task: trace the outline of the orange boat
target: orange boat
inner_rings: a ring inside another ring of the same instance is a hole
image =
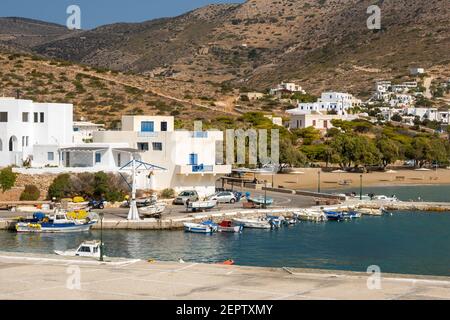
[[[229,265],[233,265],[235,264],[234,260],[230,259],[225,261],[221,263],[218,264]]]

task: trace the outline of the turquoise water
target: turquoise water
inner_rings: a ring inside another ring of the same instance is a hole
[[[379,265],[382,272],[414,274],[443,275],[450,276],[450,213],[396,213],[392,216],[374,217],[366,217],[350,222],[330,222],[321,224],[303,223],[278,230],[253,230],[247,229],[241,234],[219,234],[209,235],[192,234],[181,231],[103,231],[107,255],[134,258],[166,260],[179,260],[215,263],[231,258],[239,265],[278,267],[296,267],[366,271],[369,265]],[[42,253],[51,253],[55,250],[64,250],[74,248],[84,240],[101,238],[98,230],[82,234],[19,234],[3,231],[0,234],[0,250]]]
[[[396,195],[400,200],[407,201],[411,200],[416,201],[420,198],[423,201],[450,202],[450,185],[439,185],[417,186],[411,185],[413,186],[394,186],[372,187],[363,187],[363,194],[373,193],[377,195],[388,195],[386,196]],[[356,192],[359,196],[359,188],[345,188],[341,189],[328,190],[325,192],[340,192],[338,193]]]

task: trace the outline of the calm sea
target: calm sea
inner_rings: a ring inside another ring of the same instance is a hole
[[[181,231],[103,231],[107,255],[134,258],[165,260],[173,261],[182,258],[186,261],[214,263],[231,258],[241,265],[276,267],[294,267],[366,271],[369,265],[378,265],[383,272],[450,276],[450,213],[435,214],[410,212],[378,217],[365,217],[353,222],[303,223],[278,230],[253,230],[247,229],[241,234],[220,234],[208,235],[192,234]],[[12,232],[0,231],[0,250],[42,253],[51,253],[55,250],[64,250],[74,248],[84,240],[99,239],[100,233],[96,231],[80,234],[17,234]]]

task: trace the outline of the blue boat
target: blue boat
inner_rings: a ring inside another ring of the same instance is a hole
[[[22,233],[61,233],[78,232],[89,231],[93,225],[98,221],[86,219],[88,220],[83,221],[68,219],[66,214],[61,212],[57,212],[53,215],[47,216],[42,213],[38,212],[33,214],[33,218],[22,221],[17,223],[15,227],[17,232]]]
[[[217,224],[211,220],[208,220],[201,223],[203,225],[209,226],[212,230],[213,232],[217,232],[218,230],[218,224]]]
[[[343,221],[345,219],[344,216],[343,212],[337,211],[324,211],[325,214],[328,220],[333,221]]]
[[[217,232],[218,228],[217,224],[216,224],[211,221],[207,221],[199,224],[195,223],[184,223],[184,228],[186,232],[197,233],[207,234],[211,234],[215,232]]]

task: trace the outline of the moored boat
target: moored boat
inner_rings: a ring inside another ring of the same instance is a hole
[[[201,201],[189,202],[187,206],[187,208],[194,212],[201,211],[205,211],[213,209],[217,204],[217,200],[208,200],[206,201]]]
[[[147,216],[158,216],[165,211],[166,207],[166,204],[163,202],[158,202],[148,206],[140,208],[139,211],[142,215]]]
[[[242,225],[245,228],[264,229],[271,229],[272,227],[270,223],[266,220],[264,219],[260,220],[256,219],[240,219],[236,218],[232,220],[234,221],[233,222],[238,225]]]
[[[327,220],[334,221],[342,221],[344,220],[344,216],[343,212],[339,211],[324,211],[325,214],[327,218]]]
[[[228,220],[223,220],[218,226],[218,231],[221,232],[225,232],[238,233],[242,232],[243,228],[243,226],[241,225],[233,225],[232,221]]]
[[[322,210],[310,209],[304,209],[297,212],[295,212],[295,216],[298,220],[307,221],[322,222],[327,221],[327,217],[323,211]]]
[[[18,222],[15,227],[17,232],[22,233],[26,232],[29,233],[59,233],[80,232],[89,231],[93,225],[98,221],[94,220],[87,218],[85,220],[81,220],[69,219],[65,212],[57,212],[52,215],[47,216],[41,213],[36,213],[33,215],[33,219],[26,220],[21,222]]]
[[[197,233],[210,234],[214,232],[214,228],[213,228],[210,226],[205,224],[189,223],[184,223],[184,228],[186,232]]]
[[[64,251],[60,251],[56,250],[54,252],[59,255],[64,256],[74,256],[87,257],[100,258],[100,248],[101,244],[100,241],[94,241],[96,240],[92,241],[86,241],[84,242],[76,249]]]

